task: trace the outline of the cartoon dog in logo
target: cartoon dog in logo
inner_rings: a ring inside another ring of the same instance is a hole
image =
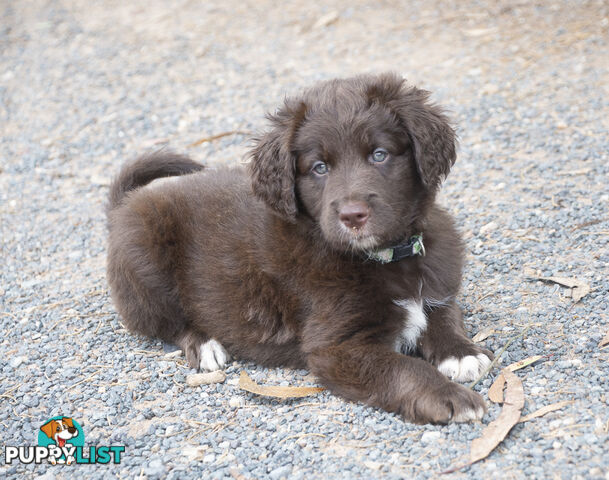
[[[72,418],[68,417],[63,417],[60,419],[55,420],[51,419],[39,429],[48,437],[55,442],[56,446],[61,449],[65,446],[67,441],[72,439],[78,436],[78,430],[74,426]],[[64,462],[69,465],[75,461],[74,456],[68,455]],[[53,457],[50,457],[49,461],[53,464],[57,464],[57,460]],[[63,459],[58,462],[60,463],[64,463]]]

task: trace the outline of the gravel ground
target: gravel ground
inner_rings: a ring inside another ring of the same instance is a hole
[[[494,404],[482,423],[416,427],[391,414],[347,402],[326,392],[314,397],[284,402],[262,399],[238,390],[237,379],[244,368],[258,382],[289,385],[316,384],[306,371],[262,368],[237,361],[227,368],[225,383],[199,387],[186,386],[187,369],[182,358],[167,358],[160,343],[127,334],[110,301],[105,278],[105,222],[103,210],[110,178],[124,160],[164,144],[209,164],[240,162],[247,149],[247,134],[233,134],[192,147],[201,138],[228,131],[251,132],[264,127],[263,112],[274,108],[286,94],[321,79],[392,69],[434,93],[433,99],[449,108],[458,127],[461,145],[458,162],[444,187],[441,200],[456,216],[468,241],[469,255],[461,301],[471,333],[492,329],[482,344],[496,352],[529,324],[526,336],[508,347],[503,364],[540,353],[547,360],[517,372],[525,385],[525,414],[557,401],[573,401],[561,411],[518,425],[488,459],[445,478],[512,478],[609,479],[608,347],[598,347],[609,326],[609,139],[609,7],[605,1],[542,2],[338,1],[328,8],[290,0],[275,7],[269,0],[210,2],[152,0],[146,3],[24,0],[0,2],[0,197],[2,267],[0,273],[0,405],[1,445],[35,445],[38,428],[52,415],[71,415],[83,425],[87,445],[126,445],[122,464],[62,466],[6,464],[0,452],[1,478],[271,478],[433,478],[468,455],[470,443],[500,411]],[[532,275],[577,277],[591,285],[591,292],[575,304],[564,287],[531,279]],[[497,369],[475,388],[486,396]]]

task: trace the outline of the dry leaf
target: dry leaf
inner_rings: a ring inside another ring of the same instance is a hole
[[[584,296],[588,294],[591,290],[590,286],[585,282],[576,278],[560,277],[556,277],[537,277],[538,280],[555,283],[559,284],[566,287],[571,288],[571,297],[574,303],[579,302]]]
[[[239,387],[242,389],[255,394],[279,398],[297,398],[312,395],[320,392],[325,389],[321,387],[293,387],[271,386],[262,386],[255,383],[248,375],[245,371],[242,370],[239,381]]]
[[[489,400],[495,403],[503,403],[503,390],[505,383],[505,378],[501,372],[489,389],[488,394]],[[545,357],[540,355],[536,355],[519,361],[512,364],[504,368],[512,372],[530,365],[540,360]]]
[[[546,415],[546,414],[563,408],[568,405],[574,402],[572,401],[563,401],[557,403],[548,405],[539,409],[532,413],[521,418],[520,421],[521,423]]]
[[[483,341],[495,332],[495,331],[492,327],[478,332],[472,339],[473,342],[477,343]]]
[[[519,361],[513,363],[505,368],[512,372],[524,368],[544,358],[544,356],[540,355],[535,355]]]
[[[499,374],[495,381],[488,390],[488,394],[489,400],[495,403],[503,403],[503,391],[505,383],[505,378],[503,374]]]
[[[590,286],[586,284],[582,284],[582,285],[575,287],[571,290],[571,296],[573,300],[574,304],[578,302],[591,291],[591,290]]]
[[[483,431],[481,437],[473,440],[471,445],[470,454],[470,464],[474,463],[487,457],[501,442],[506,436],[514,425],[519,422],[521,411],[524,405],[524,392],[522,383],[516,375],[507,369],[503,369],[502,373],[506,380],[507,385],[505,395],[505,402],[499,417],[488,425]]]
[[[604,346],[609,344],[609,332],[607,332],[607,333],[604,338],[603,338],[599,344],[599,347],[604,347]]]

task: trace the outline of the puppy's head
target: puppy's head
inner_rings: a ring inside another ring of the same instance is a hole
[[[78,430],[74,427],[72,418],[64,417],[59,420],[49,420],[47,423],[40,427],[41,431],[48,437],[55,441],[62,447],[66,440],[76,437],[78,434]]]
[[[391,73],[378,76],[363,76],[326,82],[304,92],[303,97],[286,100],[284,107],[269,117],[273,128],[257,140],[252,153],[251,171],[254,193],[289,222],[303,215],[317,222],[326,241],[335,249],[360,251],[387,246],[404,240],[412,231],[414,223],[423,217],[439,186],[455,161],[455,134],[441,110],[428,102],[428,92],[406,85],[402,78]]]

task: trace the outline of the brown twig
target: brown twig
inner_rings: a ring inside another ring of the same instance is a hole
[[[290,439],[296,438],[300,438],[314,436],[318,436],[323,438],[327,438],[326,435],[318,433],[305,433],[303,434],[297,434],[288,436],[279,441],[278,444],[280,444]]]
[[[66,391],[70,391],[71,390],[75,387],[87,381],[89,381],[95,376],[101,373],[102,371],[102,369],[100,369],[87,377],[78,382],[77,382],[66,388]]]
[[[490,372],[492,368],[496,365],[503,354],[512,343],[525,335],[527,331],[531,328],[532,324],[528,324],[523,331],[509,340],[488,366],[482,373],[477,380],[471,383],[468,387],[472,389]]]
[[[571,233],[579,229],[598,224],[602,222],[607,220],[607,218],[601,218],[603,219],[598,219],[592,220],[575,226],[571,229]]]
[[[19,383],[21,384],[17,384],[12,387],[8,389],[0,395],[0,398],[6,397],[10,397],[9,396],[8,394],[25,384],[23,383]],[[12,399],[12,396],[11,397]]]
[[[224,137],[232,135],[251,135],[251,132],[242,131],[238,130],[234,130],[232,131],[228,131],[202,138],[188,145],[187,147],[190,148],[198,146],[204,143],[211,142]]]

